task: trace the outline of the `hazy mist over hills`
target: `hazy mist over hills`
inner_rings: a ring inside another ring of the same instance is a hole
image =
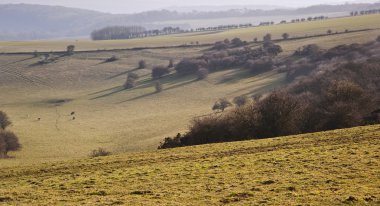
[[[301,0],[303,1],[295,0],[290,0],[286,1],[278,0],[237,0],[233,1],[227,0],[195,0],[189,1],[167,0],[114,0],[101,1],[99,0],[0,0],[0,4],[10,4],[8,3],[16,4],[18,3],[35,4],[57,6],[63,6],[75,8],[79,8],[99,11],[109,13],[123,14],[140,12],[152,10],[159,10],[174,7],[178,8],[178,10],[184,10],[180,8],[193,7],[215,7],[211,9],[214,10],[218,7],[241,6],[251,5],[256,6],[254,9],[267,9],[269,8],[274,9],[280,7],[287,7],[298,8],[321,4],[343,4],[347,2],[362,3],[371,3],[378,2],[378,0]],[[252,9],[250,6],[248,6],[248,9]]]
[[[122,25],[140,25],[150,29],[155,29],[162,28],[166,26],[177,26],[186,29],[190,28],[189,20],[202,20],[203,25],[218,26],[206,20],[225,18],[232,18],[245,17],[244,23],[250,23],[245,21],[247,17],[255,17],[254,21],[259,21],[261,16],[271,20],[271,16],[277,16],[272,20],[277,20],[283,16],[289,16],[323,14],[340,12],[345,15],[354,10],[363,10],[378,7],[380,8],[380,3],[376,4],[347,4],[336,6],[320,5],[297,9],[284,8],[280,6],[267,6],[263,5],[259,6],[230,6],[186,7],[173,7],[169,10],[162,10],[150,11],[132,14],[113,14],[95,11],[58,6],[54,6],[23,4],[0,4],[0,40],[25,40],[48,39],[81,38],[88,38],[91,31],[107,26]]]

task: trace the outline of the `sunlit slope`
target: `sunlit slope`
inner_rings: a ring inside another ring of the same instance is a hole
[[[45,65],[29,66],[39,60],[30,56],[3,56],[2,76],[0,76],[0,108],[9,114],[13,122],[11,129],[18,134],[23,147],[21,151],[13,154],[17,158],[0,161],[0,167],[83,157],[87,157],[91,150],[102,147],[115,153],[156,149],[160,141],[165,137],[187,129],[189,121],[194,117],[210,114],[212,105],[219,98],[232,98],[243,94],[252,95],[270,90],[284,83],[284,74],[272,72],[254,76],[242,68],[236,68],[211,74],[207,80],[197,81],[197,76],[177,76],[175,72],[159,80],[163,85],[163,92],[155,93],[155,80],[151,80],[151,69],[153,65],[167,65],[170,58],[174,58],[177,63],[181,58],[200,55],[200,51],[196,49],[170,49],[168,50],[146,50],[138,52],[103,52],[88,54],[79,54],[69,57],[62,57],[55,63]],[[127,74],[132,71],[139,74],[140,78],[135,89],[125,90],[122,86],[126,80]],[[111,63],[102,63],[102,60],[116,54],[121,60]],[[148,65],[146,69],[136,70],[137,62],[141,59],[145,59]],[[75,115],[69,115],[75,111]]]
[[[26,167],[3,169],[0,175],[0,205],[67,205],[76,204],[99,205],[306,205],[380,205],[380,126],[372,126],[264,140],[217,144],[153,152],[132,154],[93,159],[86,159],[75,161],[45,164],[32,167]]]
[[[0,54],[0,109],[8,113],[13,122],[11,129],[19,135],[23,148],[20,152],[13,153],[14,159],[0,161],[0,167],[14,166],[85,157],[94,149],[102,147],[115,153],[156,149],[160,141],[165,137],[186,131],[190,121],[196,117],[210,114],[213,103],[220,98],[231,99],[242,94],[250,96],[273,90],[286,84],[285,74],[270,72],[255,76],[243,68],[230,68],[224,71],[210,74],[207,80],[198,81],[196,76],[179,77],[175,72],[160,80],[164,89],[162,93],[155,93],[154,85],[156,81],[151,80],[151,68],[156,65],[167,65],[170,58],[177,62],[186,57],[193,57],[201,55],[210,48],[205,46],[197,48],[178,48],[112,51],[85,52],[59,58],[56,62],[44,65],[35,64],[41,59],[30,54],[16,55]],[[280,55],[290,55],[298,48],[308,44],[315,43],[325,49],[342,44],[361,43],[373,40],[380,34],[380,30],[350,33],[279,42],[285,51]],[[136,89],[124,90],[122,87],[129,72],[135,72],[140,76]],[[146,60],[148,68],[140,70],[136,69],[137,62],[142,59]],[[104,63],[104,60],[114,55],[120,59],[116,62]],[[244,30],[235,30],[228,32],[242,31],[233,36],[245,36]],[[370,16],[364,16],[357,19],[366,18],[371,20]],[[65,48],[67,42],[59,42]],[[377,23],[378,21],[363,24],[365,25]],[[32,42],[27,45],[38,46]],[[16,48],[23,49],[22,44]],[[60,105],[55,103],[64,100]],[[323,22],[308,22],[314,24]],[[74,116],[70,115],[74,111]]]
[[[322,21],[317,21],[289,24],[287,24],[239,29],[217,32],[190,33],[153,37],[141,39],[102,41],[75,40],[69,41],[43,41],[21,42],[0,42],[0,52],[32,52],[36,50],[48,52],[49,51],[61,51],[65,49],[67,45],[72,44],[76,45],[77,50],[93,50],[114,49],[140,47],[165,46],[187,44],[194,43],[197,41],[202,44],[211,43],[222,40],[226,38],[231,38],[238,37],[251,42],[256,36],[259,40],[267,33],[271,33],[274,38],[281,38],[281,35],[286,32],[293,36],[301,37],[307,35],[326,34],[327,30],[331,30],[334,32],[343,32],[346,30],[375,29],[380,28],[380,14],[370,15],[330,19]],[[376,34],[380,34],[378,30]]]

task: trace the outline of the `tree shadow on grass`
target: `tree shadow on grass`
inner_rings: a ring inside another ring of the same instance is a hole
[[[259,72],[253,73],[252,71],[245,69],[233,69],[233,70],[229,72],[224,75],[225,77],[218,82],[217,84],[230,84],[235,83],[242,79],[253,78],[251,77],[256,77],[259,79],[256,79],[250,82],[260,81],[268,77],[273,75],[267,72]]]
[[[179,77],[176,73],[172,73],[170,74],[165,76],[159,79],[148,79],[138,82],[137,86],[131,89],[126,89],[122,86],[119,86],[113,87],[99,91],[89,94],[90,96],[94,95],[98,95],[96,97],[90,98],[90,100],[94,100],[107,97],[124,91],[128,91],[136,89],[145,89],[150,87],[154,87],[155,82],[159,81],[161,84],[166,85],[174,85],[169,87],[168,87],[163,91],[174,89],[194,82],[197,81],[197,80],[194,75],[180,76]],[[123,102],[135,100],[143,98],[153,94],[155,94],[155,92],[154,92],[147,94],[137,97],[124,101]]]
[[[197,79],[191,79],[193,80],[183,82],[175,85],[173,86],[168,87],[161,92],[160,93],[174,89],[188,85],[198,81]],[[124,103],[126,102],[138,100],[143,98],[148,97],[155,94],[160,94],[156,92],[152,92],[150,93],[149,93],[139,96],[126,100],[116,103],[119,104]]]
[[[94,97],[89,99],[90,100],[94,100],[107,97],[123,91],[127,91],[129,89],[126,89],[122,86],[117,86],[119,87],[114,87],[109,89],[103,90],[105,91],[109,91],[108,93]],[[94,92],[97,94],[104,93],[101,91],[99,92]]]
[[[139,68],[135,68],[135,69],[125,71],[117,74],[110,77],[106,78],[106,80],[110,80],[118,77],[124,75],[128,74],[135,71],[139,70]]]
[[[8,63],[1,65],[0,64],[0,68],[3,67],[4,67],[14,64],[29,60],[36,58],[34,57],[30,57],[16,61]]]

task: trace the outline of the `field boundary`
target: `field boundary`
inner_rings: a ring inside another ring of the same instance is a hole
[[[109,52],[128,51],[136,51],[147,50],[164,49],[187,48],[195,48],[210,47],[214,45],[214,43],[206,43],[208,44],[189,45],[185,44],[179,45],[165,46],[143,47],[124,48],[118,49],[108,49],[88,50],[84,50],[76,51],[74,52],[78,54],[87,53]],[[279,38],[281,39],[274,39],[271,41],[276,42],[293,41],[305,39],[316,38],[328,36],[340,35],[345,34],[356,33],[370,31],[380,30],[380,28],[367,28],[369,29],[350,30],[341,32],[337,32],[329,34],[320,34],[310,35],[298,37],[298,36],[285,39]],[[1,52],[0,55],[6,56],[9,55],[40,55],[49,54],[62,55],[66,54],[66,51],[55,51],[51,52]],[[264,41],[259,41],[255,42],[251,41],[247,43],[254,44],[262,44],[263,42]]]

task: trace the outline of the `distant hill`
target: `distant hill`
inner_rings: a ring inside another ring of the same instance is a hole
[[[165,10],[155,11],[150,11],[133,14],[111,14],[87,10],[55,6],[51,6],[24,4],[0,4],[0,40],[24,40],[47,39],[54,39],[88,37],[91,31],[107,26],[118,25],[140,25],[150,29],[156,29],[168,26],[178,26],[184,29],[188,29],[190,27],[185,20],[199,19],[213,19],[233,17],[270,16],[293,15],[318,14],[333,12],[349,12],[355,10],[362,10],[376,8],[380,8],[380,3],[372,4],[360,3],[362,4],[328,5],[320,5],[297,9],[290,9],[274,8],[274,10],[266,10],[265,8],[255,9],[251,7],[245,9],[233,8],[222,8],[230,10],[218,11],[201,11],[182,12]],[[184,20],[174,25],[162,22]]]
[[[268,10],[281,9],[285,9],[284,7],[272,5],[229,5],[225,6],[197,6],[177,7],[172,7],[166,8],[171,11],[184,12],[188,12],[197,11],[201,12],[216,11],[223,11],[239,9],[258,10]]]

